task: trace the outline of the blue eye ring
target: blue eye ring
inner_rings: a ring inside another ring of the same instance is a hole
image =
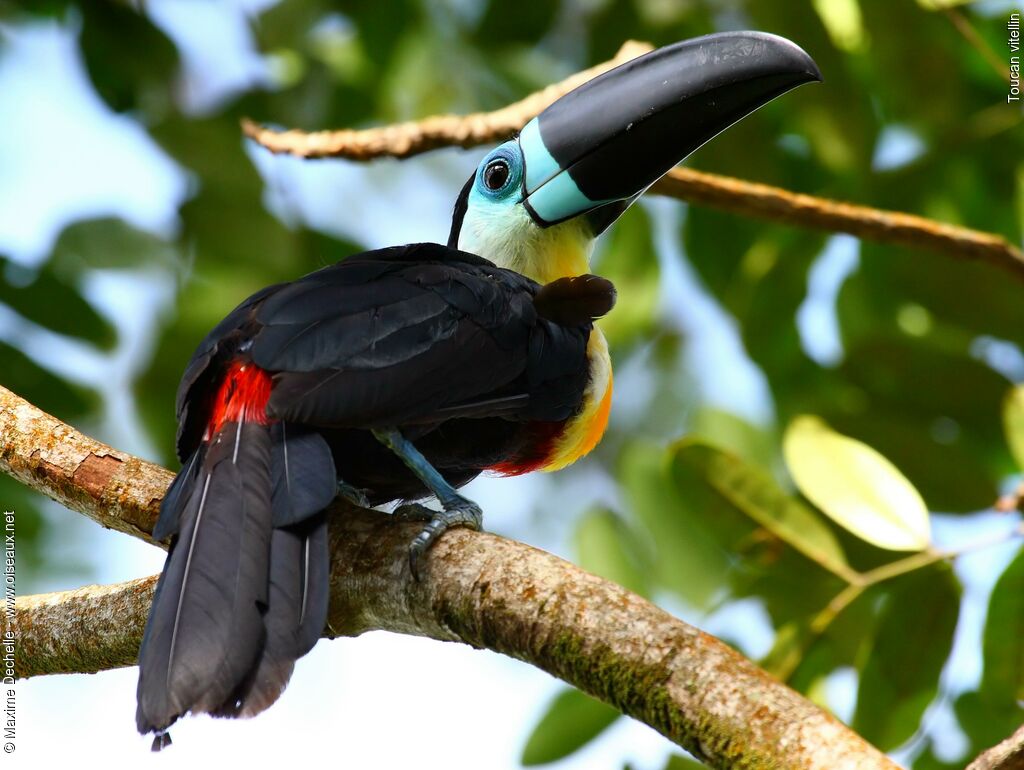
[[[481,192],[490,197],[503,197],[518,186],[522,175],[522,164],[512,151],[503,147],[496,150],[488,156],[480,166],[477,177],[477,187]]]
[[[492,160],[486,165],[482,171],[481,176],[484,186],[489,190],[493,192],[500,192],[508,182],[511,175],[511,171],[508,163],[505,158],[499,157]]]

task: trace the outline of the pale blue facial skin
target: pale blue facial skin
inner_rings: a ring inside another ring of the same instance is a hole
[[[459,236],[458,248],[483,257],[502,267],[514,270],[544,283],[563,275],[584,273],[592,246],[593,236],[584,218],[574,216],[554,226],[543,227],[536,222],[525,206],[523,178],[529,164],[524,158],[519,140],[510,140],[487,155],[478,168],[467,202],[467,208]],[[485,172],[490,165],[504,160],[508,167],[508,178],[499,190],[490,190],[484,182]],[[588,210],[594,206],[588,199],[580,199],[577,192],[574,214]],[[543,189],[557,180],[557,176],[539,189]]]
[[[603,200],[594,201],[581,192],[569,173],[561,168],[544,144],[537,119],[533,119],[523,129],[518,139],[521,152],[526,161],[526,179],[525,190],[534,213],[547,224],[557,223],[582,214],[611,201]]]
[[[517,140],[512,140],[498,147],[485,158],[478,168],[475,183],[468,202],[469,208],[499,204],[506,205],[528,201],[539,226],[549,226],[578,216],[610,201],[591,199],[581,192],[569,173],[561,168],[546,147],[540,134],[538,121],[534,119],[525,126]],[[484,172],[493,162],[503,160],[508,164],[510,173],[505,187],[498,191],[491,191],[484,183]]]
[[[486,156],[477,169],[475,180],[467,201],[467,208],[459,236],[458,248],[491,260],[497,265],[522,272],[523,261],[530,252],[535,250],[536,240],[543,231],[533,220],[522,203],[524,163],[518,141],[512,140],[498,147]],[[509,174],[505,185],[498,191],[489,190],[484,183],[484,170],[497,160],[503,160],[508,164]]]
[[[522,130],[519,137],[519,144],[523,155],[529,159],[526,178],[526,190],[535,191],[545,183],[561,172],[560,166],[545,146],[540,134],[539,123],[538,119],[533,119]]]

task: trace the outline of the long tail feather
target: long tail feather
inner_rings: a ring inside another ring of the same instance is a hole
[[[320,434],[302,426],[280,422],[271,426],[272,450],[272,467],[274,527],[283,527],[296,524],[326,508],[336,495],[337,491],[334,461],[328,444]]]
[[[278,423],[271,427],[274,531],[272,535],[268,606],[264,621],[267,634],[260,660],[236,703],[226,703],[221,716],[252,716],[266,709],[278,698],[290,679],[296,660],[311,650],[322,633],[326,620],[329,591],[329,553],[325,509],[335,495],[336,484],[333,460],[328,446],[320,434],[298,425]]]
[[[271,523],[270,440],[267,426],[232,421],[224,423],[213,437],[197,471],[176,490],[169,503],[180,507],[180,513],[167,513],[167,521],[177,521],[177,531],[159,583],[140,652],[137,723],[140,732],[163,731],[185,712],[212,712],[221,709],[247,679],[261,653],[266,633],[262,619],[267,605]]]
[[[246,688],[240,695],[236,704],[229,704],[220,716],[254,716],[274,703],[287,685],[293,670],[295,660],[309,652],[321,636],[327,617],[329,557],[326,514],[320,512],[299,525],[274,530],[271,542],[271,560],[268,609],[264,619],[267,634],[261,657]]]

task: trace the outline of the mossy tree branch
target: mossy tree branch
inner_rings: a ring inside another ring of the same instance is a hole
[[[407,549],[418,525],[396,522],[381,512],[338,506],[331,517],[331,602],[326,636],[354,635],[380,629],[488,648],[535,665],[644,722],[714,767],[891,770],[897,766],[832,716],[770,676],[728,646],[622,588],[537,549],[489,534],[456,529],[446,534],[428,554],[422,581],[410,577]],[[115,451],[81,434],[0,387],[0,467],[29,486],[106,525],[148,540],[158,502],[172,475],[165,470]],[[156,579],[148,577],[116,585],[17,598],[14,622],[19,677],[50,673],[92,672],[134,664]],[[116,457],[117,466],[103,476],[85,472],[99,458]]]

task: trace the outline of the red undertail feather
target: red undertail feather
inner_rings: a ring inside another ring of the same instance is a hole
[[[206,442],[227,422],[244,422],[267,425],[271,422],[266,413],[266,406],[269,400],[272,386],[271,374],[250,362],[234,361],[229,366],[214,397],[210,420],[203,438]]]
[[[555,444],[565,430],[565,421],[545,422],[538,421],[531,424],[529,438],[524,447],[511,458],[491,466],[487,469],[496,474],[507,477],[522,475],[542,468],[549,459],[554,450]]]

